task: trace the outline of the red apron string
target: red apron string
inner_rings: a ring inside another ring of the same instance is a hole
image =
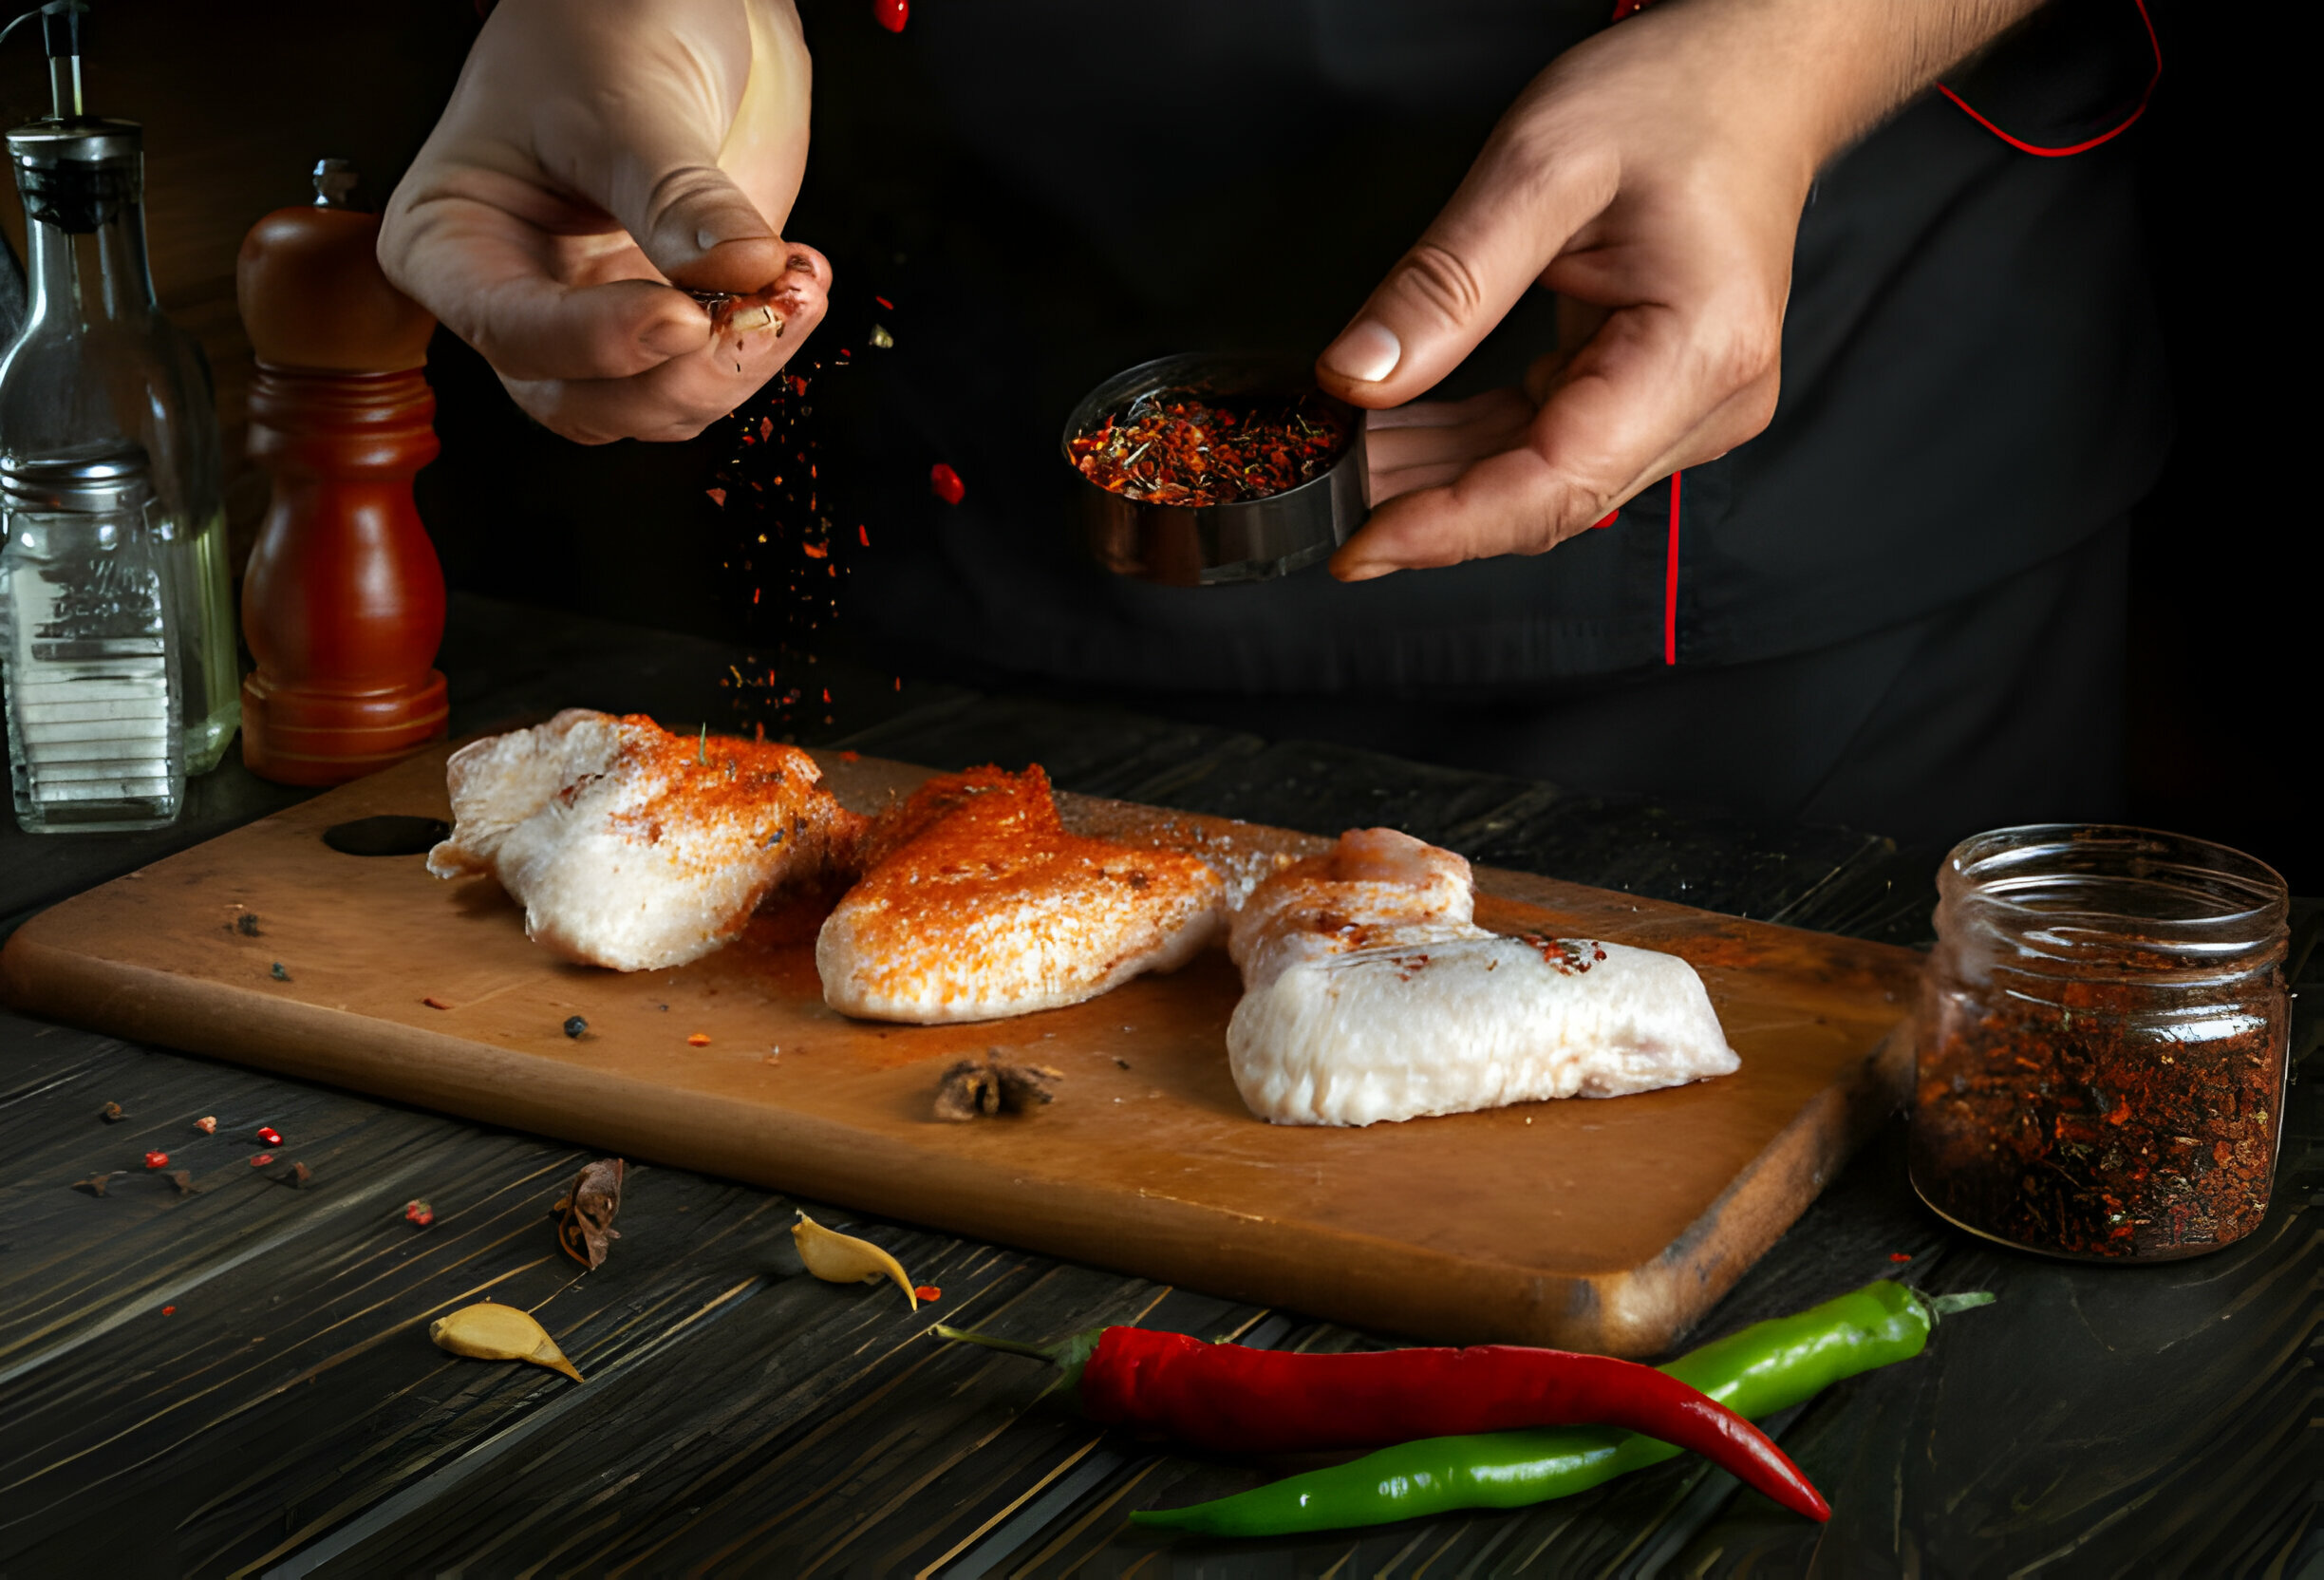
[[[2163,71],[2163,59],[2159,39],[2145,0],[2132,0],[2149,41],[2154,67],[2137,103],[2124,119],[2109,129],[2090,139],[2067,146],[2037,145],[2011,135],[1968,103],[1958,92],[1940,82],[1937,90],[1983,128],[2019,151],[2039,157],[2059,158],[2073,156],[2104,144],[2123,133],[2143,116]]]
[[[1666,549],[1663,618],[1663,658],[1666,666],[1677,665],[1677,638],[1680,535],[1680,489],[1682,473],[1675,471],[1670,477],[1670,499]]]

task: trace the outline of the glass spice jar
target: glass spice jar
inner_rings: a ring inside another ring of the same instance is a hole
[[[1939,874],[1938,941],[1924,974],[1918,1030],[1916,1103],[1910,1129],[1910,1177],[1925,1203],[1959,1227],[2017,1247],[2071,1258],[2143,1262],[2191,1256],[2231,1243],[2259,1227],[2270,1199],[2286,1080],[2288,900],[2284,881],[2265,864],[2222,846],[2169,834],[2115,826],[2035,825],[1982,833],[1955,847]]]

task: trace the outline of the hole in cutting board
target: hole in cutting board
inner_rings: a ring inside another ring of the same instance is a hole
[[[452,825],[441,819],[416,816],[380,815],[334,824],[324,831],[322,837],[328,848],[346,855],[368,857],[422,855],[451,835]]]

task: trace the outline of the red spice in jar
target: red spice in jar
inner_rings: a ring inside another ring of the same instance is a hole
[[[2080,1258],[2143,1260],[2187,1256],[2231,1243],[2258,1228],[2269,1204],[2281,1117],[2288,1008],[2282,982],[2285,904],[2280,877],[2239,853],[2171,836],[2099,827],[2007,829],[1962,843],[1940,875],[1939,943],[1924,978],[1909,1163],[1914,1186],[1931,1206],[1959,1225],[2022,1247]]]
[[[1301,485],[1322,474],[1344,450],[1350,434],[1340,417],[1314,393],[1292,397],[1207,398],[1186,388],[1151,391],[1067,442],[1074,466],[1099,487],[1139,502],[1199,507],[1262,498]]]

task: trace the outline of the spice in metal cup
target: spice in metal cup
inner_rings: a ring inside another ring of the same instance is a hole
[[[1361,412],[1315,388],[1304,363],[1287,357],[1219,355],[1169,356],[1130,369],[1092,390],[1068,417],[1059,452],[1083,483],[1077,491],[1084,542],[1099,564],[1115,574],[1181,587],[1247,582],[1284,574],[1322,560],[1361,524],[1366,513],[1368,480]]]
[[[1923,1201],[1959,1227],[2014,1246],[2067,1257],[2117,1261],[2171,1260],[2221,1248],[2257,1230],[2269,1208],[2287,1071],[2287,893],[2281,877],[2251,856],[2198,839],[2119,826],[2034,825],[1982,834],[1954,848],[1939,875],[1938,944],[1923,976],[1910,1176]]]

